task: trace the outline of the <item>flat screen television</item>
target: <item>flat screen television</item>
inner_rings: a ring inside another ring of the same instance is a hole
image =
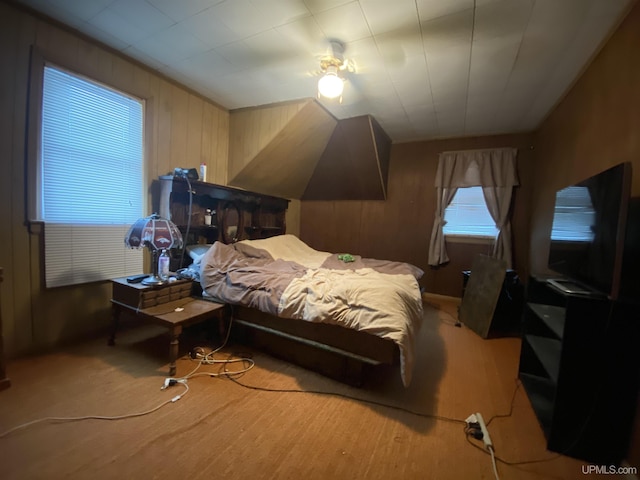
[[[627,215],[631,184],[631,164],[627,162],[619,164],[571,186],[562,189],[556,192],[548,265],[549,269],[559,274],[559,278],[549,279],[550,283],[565,292],[570,293],[590,295],[596,294],[605,295],[614,300],[619,296],[620,284]]]

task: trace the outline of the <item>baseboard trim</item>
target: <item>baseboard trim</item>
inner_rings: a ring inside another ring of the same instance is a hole
[[[422,295],[422,299],[425,300],[433,299],[436,300],[440,299],[441,300],[445,300],[455,302],[459,304],[462,300],[461,297],[450,296],[439,294],[427,292],[423,292]]]

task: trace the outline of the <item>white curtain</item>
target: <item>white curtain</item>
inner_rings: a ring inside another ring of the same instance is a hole
[[[444,219],[445,211],[451,202],[455,195],[457,188],[440,187],[436,188],[437,194],[437,200],[435,218],[432,233],[429,251],[429,265],[434,266],[446,263],[449,261],[445,246],[445,238],[443,228],[446,223]]]
[[[429,249],[429,265],[437,266],[450,261],[446,252],[443,229],[445,210],[453,198],[456,188],[482,186],[488,210],[495,222],[499,233],[494,244],[493,255],[507,261],[508,269],[512,266],[511,231],[509,212],[513,187],[518,185],[516,166],[517,149],[513,148],[491,149],[445,152],[439,154],[439,161],[435,181],[437,201],[434,224]]]
[[[492,256],[506,261],[508,269],[512,268],[511,228],[509,217],[509,209],[511,202],[513,187],[483,187],[483,192],[486,204],[489,212],[496,224],[498,231],[493,247]]]

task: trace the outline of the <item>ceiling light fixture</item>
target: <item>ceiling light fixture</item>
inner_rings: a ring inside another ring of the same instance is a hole
[[[345,79],[340,74],[340,72],[355,72],[354,65],[350,61],[345,59],[343,55],[344,51],[344,44],[337,40],[330,40],[330,51],[320,60],[320,68],[323,75],[318,82],[318,98],[324,97],[328,99],[332,99],[339,98],[339,102],[342,103],[342,96]]]
[[[338,67],[335,65],[330,65],[326,67],[325,74],[318,80],[318,97],[323,96],[331,99],[341,97],[344,87],[344,80],[338,76]]]

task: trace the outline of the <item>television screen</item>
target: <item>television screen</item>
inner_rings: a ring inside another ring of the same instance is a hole
[[[562,275],[556,285],[570,293],[602,293],[613,299],[617,298],[619,288],[627,210],[630,193],[631,167],[630,163],[622,163],[589,178],[577,184],[566,187],[556,193],[548,265],[550,269]]]

